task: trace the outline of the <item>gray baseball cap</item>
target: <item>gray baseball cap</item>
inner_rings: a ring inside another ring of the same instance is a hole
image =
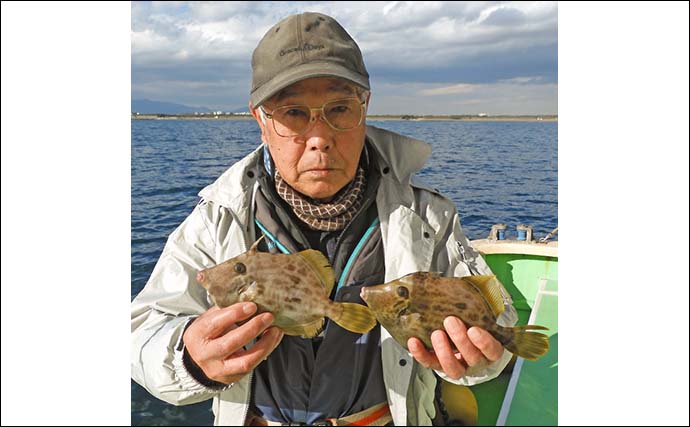
[[[264,36],[254,51],[252,58],[252,86],[250,100],[254,109],[286,87],[301,80],[314,77],[336,77],[345,79],[369,90],[369,75],[365,67],[361,52],[357,44],[341,25],[333,18],[320,13],[306,12],[285,18],[272,27]]]

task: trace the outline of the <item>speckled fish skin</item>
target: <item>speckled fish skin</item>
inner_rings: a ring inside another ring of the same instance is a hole
[[[449,316],[455,316],[461,319],[468,327],[477,326],[489,332],[510,351],[522,357],[534,360],[548,351],[548,336],[527,330],[534,329],[547,329],[540,326],[532,325],[512,327],[502,327],[496,323],[498,306],[503,304],[494,276],[471,276],[460,278],[451,278],[441,277],[436,273],[416,272],[385,284],[362,288],[361,296],[374,313],[377,319],[399,344],[406,348],[409,337],[416,337],[423,341],[427,348],[432,349],[431,334],[434,330],[443,329],[443,320]]]
[[[264,253],[257,250],[257,241],[249,251],[215,266],[201,271],[197,275],[197,281],[206,289],[217,306],[223,308],[242,301],[254,301],[257,305],[257,314],[270,311],[274,316],[274,325],[280,328],[287,334],[309,338],[318,334],[323,327],[324,317],[329,317],[344,328],[357,333],[364,333],[374,327],[377,320],[365,305],[346,303],[336,303],[329,299],[330,292],[334,283],[332,270],[326,258],[319,251],[311,250],[289,255]]]

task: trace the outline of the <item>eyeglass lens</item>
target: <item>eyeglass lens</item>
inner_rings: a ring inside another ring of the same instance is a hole
[[[348,130],[357,127],[361,122],[363,109],[359,100],[355,98],[330,101],[322,106],[322,115],[326,122],[332,127],[337,130]],[[283,137],[299,135],[309,127],[312,111],[308,106],[300,105],[290,105],[275,109],[272,114],[276,132]]]

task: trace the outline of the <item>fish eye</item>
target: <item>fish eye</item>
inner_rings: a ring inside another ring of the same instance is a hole
[[[234,271],[240,274],[244,274],[246,271],[246,266],[242,263],[236,263],[234,267]]]
[[[403,298],[409,298],[409,292],[407,288],[403,286],[398,286],[396,291],[398,295],[399,296]]]

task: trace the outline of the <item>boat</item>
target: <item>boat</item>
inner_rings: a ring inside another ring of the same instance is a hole
[[[518,239],[504,239],[505,224],[495,224],[488,238],[470,241],[471,245],[480,253],[494,273],[511,295],[519,317],[518,325],[537,324],[550,328],[543,332],[549,336],[549,351],[536,361],[514,357],[504,371],[495,379],[470,387],[456,386],[444,381],[442,385],[442,394],[450,420],[448,425],[558,425],[558,241],[549,241],[558,230],[558,227],[539,241],[532,240],[532,230],[530,226],[518,225]]]

